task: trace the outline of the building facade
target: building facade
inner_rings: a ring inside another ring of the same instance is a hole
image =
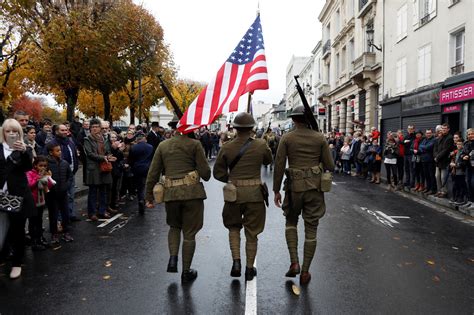
[[[382,133],[406,128],[409,124],[414,124],[416,129],[424,130],[446,122],[450,124],[452,132],[457,131],[465,132],[467,128],[474,126],[474,18],[474,1],[466,0],[405,0],[401,1],[385,1],[384,14],[385,18],[384,55],[384,80],[382,108]]]
[[[382,52],[383,24],[382,10],[384,1],[368,0],[327,0],[318,18],[322,25],[322,40],[321,65],[322,81],[318,89],[321,106],[324,110],[327,122],[326,129],[330,131],[350,132],[356,129],[367,131],[373,126],[378,127],[379,115],[379,92],[382,85],[382,68],[383,56]]]

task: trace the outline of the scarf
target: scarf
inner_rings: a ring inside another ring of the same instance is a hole
[[[422,138],[415,138],[414,143],[414,150],[418,150],[420,142],[421,142]]]
[[[98,146],[98,154],[101,155],[105,155],[105,142],[103,137],[102,134],[99,133],[98,135],[94,135],[92,134],[90,135],[92,139],[96,141]]]

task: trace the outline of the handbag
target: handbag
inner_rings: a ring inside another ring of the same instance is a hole
[[[21,209],[23,201],[23,197],[11,195],[5,192],[0,192],[0,211],[10,213],[19,213]]]
[[[104,161],[100,162],[100,171],[104,173],[108,173],[111,172],[113,168],[112,163],[111,163],[107,161]]]

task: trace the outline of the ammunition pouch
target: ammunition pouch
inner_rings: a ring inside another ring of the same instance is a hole
[[[227,202],[235,202],[237,199],[237,187],[231,182],[229,182],[225,184],[223,188],[224,201]]]
[[[185,177],[177,179],[171,179],[167,177],[165,177],[164,183],[164,187],[167,188],[176,187],[180,186],[187,185],[187,186],[197,184],[201,181],[199,175],[197,171],[193,171],[188,173]]]
[[[330,191],[332,187],[333,174],[330,172],[326,172],[321,174],[321,191],[324,192],[330,192]]]

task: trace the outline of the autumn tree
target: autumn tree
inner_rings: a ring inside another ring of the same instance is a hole
[[[184,113],[189,106],[199,94],[206,84],[190,80],[182,79],[177,81],[175,85],[170,88],[171,94],[183,113]],[[171,103],[166,99],[165,103],[168,108],[172,110]]]
[[[41,120],[43,116],[42,115],[44,105],[40,99],[39,98],[35,98],[24,95],[22,97],[12,103],[12,107],[11,109],[12,113],[16,112],[17,111],[23,111],[28,114],[31,118],[37,121]]]

